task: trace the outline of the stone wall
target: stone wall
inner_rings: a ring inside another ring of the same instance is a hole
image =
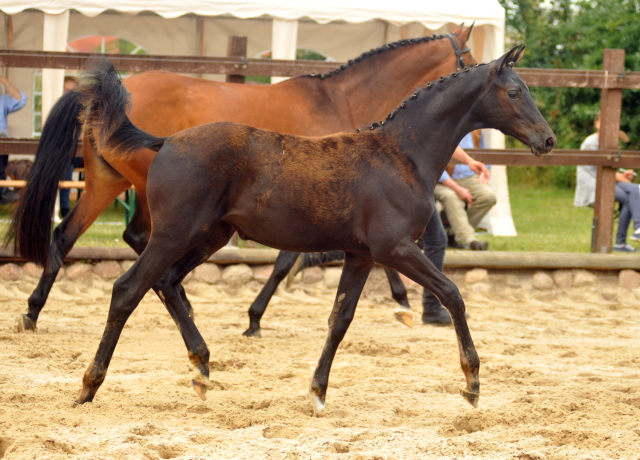
[[[628,269],[599,271],[578,269],[545,271],[541,270],[490,270],[475,268],[445,270],[445,274],[459,286],[463,296],[471,294],[490,295],[516,299],[530,297],[540,300],[550,300],[560,293],[578,290],[597,293],[605,300],[615,300],[619,295],[630,294],[640,299],[640,272]],[[250,282],[264,284],[273,271],[273,265],[257,265],[237,264],[222,266],[212,263],[205,263],[187,275],[183,283],[188,286],[190,282],[226,285],[230,287],[238,287]],[[113,281],[122,275],[132,265],[134,261],[103,261],[94,264],[84,263],[74,263],[61,269],[57,277],[57,281],[63,280],[85,282],[94,278]],[[307,268],[295,277],[294,284],[302,287],[319,283],[328,288],[337,288],[342,268],[337,266]],[[7,263],[0,265],[0,281],[4,283],[23,281],[36,281],[42,275],[42,270],[32,263],[21,264]],[[384,272],[380,267],[375,267],[370,276],[364,294],[389,296],[389,289]],[[416,294],[421,293],[421,286],[401,275],[409,292]]]

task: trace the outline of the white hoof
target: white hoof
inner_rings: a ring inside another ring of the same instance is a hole
[[[413,327],[413,310],[402,307],[396,307],[394,314],[395,319],[401,323],[411,328]]]
[[[310,396],[311,402],[313,409],[315,415],[319,415],[323,410],[326,406],[326,403],[321,400],[313,391],[310,391]]]

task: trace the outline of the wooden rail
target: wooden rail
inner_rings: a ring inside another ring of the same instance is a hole
[[[11,50],[0,50],[0,66],[24,68],[83,69],[89,60],[97,56],[104,56],[111,60],[120,71],[138,72],[152,70],[161,70],[170,72],[204,74],[218,74],[240,76],[294,76],[314,73],[318,74],[330,71],[347,63],[303,60],[289,60],[255,59],[238,56],[218,57],[148,55],[123,55]],[[640,89],[640,72],[612,72],[603,70],[549,69],[516,68],[516,71],[529,86],[552,87],[631,89]]]
[[[81,189],[85,187],[85,181],[59,181],[59,188],[64,189],[77,188]],[[8,187],[21,188],[26,186],[26,180],[0,180],[0,187]]]

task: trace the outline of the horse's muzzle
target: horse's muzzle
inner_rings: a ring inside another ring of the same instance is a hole
[[[538,143],[532,142],[530,145],[531,152],[536,156],[539,156],[547,154],[556,146],[557,142],[555,136],[551,135],[545,139],[544,143]]]

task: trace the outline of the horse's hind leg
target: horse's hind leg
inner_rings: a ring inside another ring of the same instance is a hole
[[[111,202],[130,185],[122,177],[118,179],[106,180],[96,185],[89,182],[77,204],[54,230],[50,251],[51,257],[50,267],[46,267],[36,288],[28,300],[28,313],[21,315],[18,319],[18,327],[24,330],[35,330],[39,315],[45,304],[53,284],[62,265],[63,260],[69,252],[77,240]],[[99,192],[95,189],[99,187]]]
[[[146,190],[137,190],[137,196],[138,202],[133,216],[123,235],[123,240],[139,255],[143,252],[148,242],[151,225],[148,205],[146,199]],[[187,298],[183,287],[180,285],[178,289],[183,302],[192,318],[194,317],[192,306]]]
[[[393,268],[421,285],[433,293],[450,313],[458,340],[461,366],[467,382],[466,389],[461,391],[462,396],[476,408],[479,397],[479,369],[480,365],[478,356],[470,334],[465,316],[465,305],[456,285],[437,269],[435,265],[422,253],[413,241],[407,240],[393,245],[383,243],[379,246],[373,243],[374,253],[374,258],[377,262]]]
[[[324,408],[329,375],[333,359],[339,345],[344,337],[353,318],[358,301],[369,273],[373,265],[373,260],[368,256],[357,256],[347,253],[345,258],[345,262],[334,305],[328,321],[329,328],[328,335],[311,383],[310,394],[315,414],[320,413]]]
[[[204,401],[209,383],[209,350],[196,327],[180,294],[181,282],[189,272],[204,262],[214,253],[226,245],[234,231],[231,227],[224,223],[219,223],[208,237],[206,241],[188,251],[183,257],[171,267],[154,288],[156,292],[164,302],[166,307],[180,331],[188,351],[189,358],[196,370],[196,374],[192,381],[194,389]]]
[[[129,317],[149,289],[156,288],[161,298],[165,297],[165,304],[180,327],[190,352],[190,356],[198,356],[198,370],[206,376],[208,375],[208,363],[209,353],[205,343],[181,302],[177,289],[170,288],[166,281],[170,278],[160,281],[167,272],[175,263],[178,275],[182,273],[181,269],[189,265],[185,262],[193,261],[195,255],[189,248],[198,247],[207,240],[207,235],[199,231],[193,232],[192,223],[196,229],[202,228],[193,222],[182,222],[182,228],[176,225],[158,233],[164,236],[156,237],[152,236],[144,252],[128,271],[114,283],[112,298],[104,333],[95,357],[84,374],[82,391],[75,403],[80,404],[92,401],[106,375],[108,367],[122,330]],[[179,283],[183,278],[173,278]]]
[[[284,278],[290,271],[296,260],[298,253],[284,251],[280,251],[274,265],[274,270],[262,289],[258,296],[254,301],[248,311],[250,322],[250,326],[242,335],[249,337],[261,337],[260,321],[266,309],[268,304],[276,290],[278,286]]]
[[[409,304],[407,294],[406,288],[399,275],[396,271],[385,266],[384,269],[386,275],[389,282],[393,299],[400,305],[396,307],[394,314],[396,320],[409,327],[413,327],[413,313]]]

